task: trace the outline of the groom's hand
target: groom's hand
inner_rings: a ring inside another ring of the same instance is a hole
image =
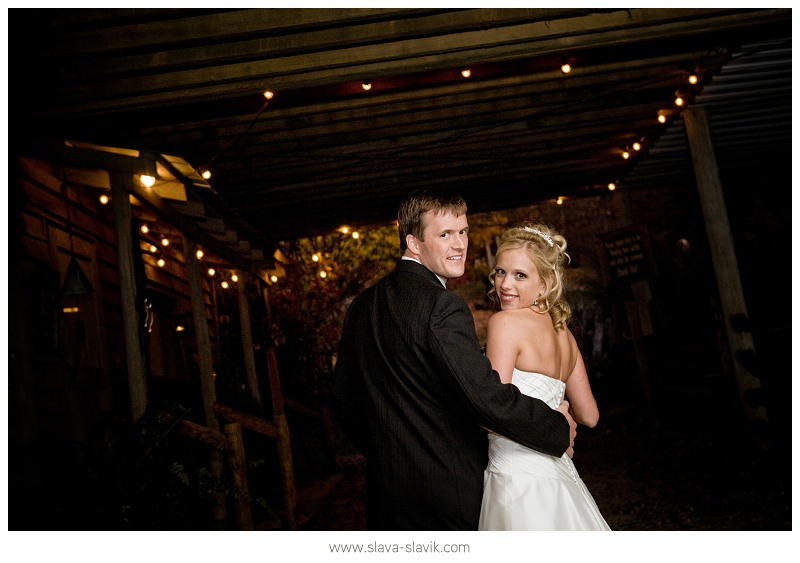
[[[569,424],[570,432],[569,431],[570,441],[569,446],[566,451],[567,455],[572,458],[574,454],[574,442],[577,432],[577,424],[569,412],[570,406],[568,400],[563,400],[556,410],[562,413],[566,417]]]

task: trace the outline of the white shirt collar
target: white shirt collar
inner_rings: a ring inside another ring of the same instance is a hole
[[[446,278],[443,277],[437,274],[435,274],[437,278],[446,289]],[[402,255],[401,260],[410,260],[418,263],[422,265],[420,261],[414,258],[407,256],[403,256]]]

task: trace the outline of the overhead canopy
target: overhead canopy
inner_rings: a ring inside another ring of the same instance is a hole
[[[709,107],[720,167],[762,166],[765,156],[791,148],[791,9],[275,9],[122,9],[11,10],[9,14],[11,139],[63,138],[179,156],[196,169],[211,169],[210,190],[226,210],[258,229],[264,238],[273,241],[321,232],[338,227],[392,221],[401,198],[415,187],[454,188],[466,198],[472,213],[601,194],[611,180],[629,188],[666,186],[691,176],[676,96]],[[559,68],[565,61],[573,67],[568,75]]]

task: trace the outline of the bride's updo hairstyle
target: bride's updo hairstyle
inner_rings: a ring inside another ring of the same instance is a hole
[[[509,228],[499,238],[496,258],[508,250],[524,248],[537,269],[540,279],[544,282],[545,291],[538,301],[538,305],[532,307],[536,312],[550,313],[553,324],[556,329],[566,326],[571,316],[571,308],[563,297],[563,265],[571,260],[566,251],[567,243],[564,237],[545,225],[536,224]],[[494,286],[495,273],[490,274],[493,283],[488,295],[496,302],[496,290]]]

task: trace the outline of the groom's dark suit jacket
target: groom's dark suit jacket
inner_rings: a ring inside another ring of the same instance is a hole
[[[479,347],[470,310],[464,300],[444,288],[435,275],[416,261],[401,260],[394,271],[357,297],[348,310],[336,364],[333,405],[354,444],[365,454],[367,466],[367,527],[372,530],[477,530],[483,489],[483,472],[487,464],[487,429],[544,453],[560,456],[569,445],[569,429],[565,417],[542,402],[522,395],[513,385],[503,385]]]

